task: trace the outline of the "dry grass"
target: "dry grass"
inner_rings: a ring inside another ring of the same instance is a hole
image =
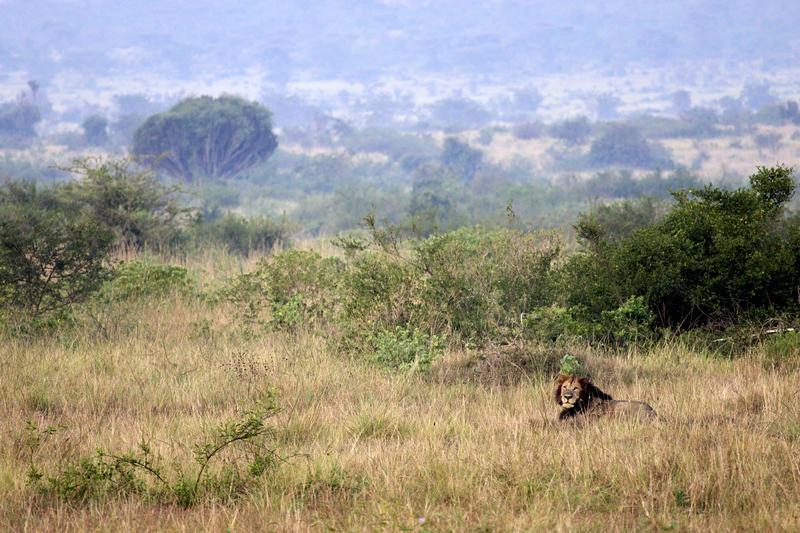
[[[493,530],[619,531],[626,530],[797,530],[800,526],[800,409],[797,399],[798,374],[766,370],[758,350],[734,361],[705,357],[675,345],[621,355],[584,352],[597,383],[617,397],[646,400],[661,414],[659,423],[608,420],[579,426],[554,424],[557,407],[550,402],[550,375],[519,364],[519,379],[491,379],[503,364],[474,364],[476,353],[452,352],[426,376],[387,373],[358,360],[338,356],[322,336],[307,332],[266,334],[255,339],[229,334],[227,310],[176,299],[144,304],[125,315],[108,340],[88,328],[47,340],[1,339],[0,348],[3,377],[0,383],[0,529],[21,531],[154,530],[409,530],[448,531]],[[191,462],[184,446],[197,441],[209,427],[246,408],[270,385],[278,388],[282,411],[274,421],[282,455],[300,454],[267,474],[251,492],[233,501],[208,501],[188,509],[151,502],[135,496],[77,504],[39,496],[25,483],[28,458],[22,441],[26,421],[67,427],[47,441],[36,457],[44,471],[55,472],[67,462],[98,449],[127,450],[146,437],[170,461]],[[213,325],[212,334],[200,334],[194,325],[205,319]],[[519,350],[530,358],[547,351],[524,346]]]
[[[800,139],[793,137],[799,128],[792,126],[770,126],[760,125],[756,134],[780,134],[780,140],[775,149],[765,148],[759,149],[755,142],[755,134],[723,137],[703,140],[681,139],[666,140],[662,142],[670,151],[677,164],[692,168],[696,168],[701,177],[708,179],[721,180],[731,177],[746,177],[758,166],[773,166],[779,163],[790,163],[796,161],[800,152]]]
[[[800,140],[795,133],[800,131],[796,126],[770,126],[760,125],[756,134],[772,133],[780,135],[780,140],[775,149],[757,147],[754,134],[731,135],[708,139],[696,139],[682,138],[657,141],[669,150],[676,164],[690,168],[702,178],[716,181],[739,180],[751,174],[756,166],[772,166],[778,163],[790,163],[796,160],[800,154]],[[475,147],[485,151],[487,159],[496,164],[508,165],[518,158],[529,160],[533,172],[541,174],[553,174],[553,169],[557,163],[551,152],[565,149],[556,139],[545,137],[527,140],[516,139],[511,133],[497,133],[489,146],[482,146],[476,143],[477,131],[467,137]],[[587,178],[596,175],[595,169],[568,173]],[[648,173],[637,169],[636,175]],[[589,149],[585,145],[582,150]]]

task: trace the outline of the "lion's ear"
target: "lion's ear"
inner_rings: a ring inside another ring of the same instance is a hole
[[[584,391],[586,391],[587,397],[592,397],[597,398],[601,400],[612,400],[613,398],[608,394],[604,392],[595,385],[587,378],[580,378],[579,382],[580,382],[583,387]]]
[[[556,379],[554,385],[553,393],[555,401],[557,405],[561,405],[561,387],[565,381],[567,381],[571,376],[564,374],[560,374]]]

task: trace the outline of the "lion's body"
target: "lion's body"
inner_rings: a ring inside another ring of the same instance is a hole
[[[654,410],[648,403],[637,401],[615,400],[609,395],[598,388],[586,378],[580,378],[563,374],[556,379],[554,394],[556,402],[562,409],[558,420],[568,420],[578,415],[589,416],[610,416],[631,417],[644,419],[657,416]]]

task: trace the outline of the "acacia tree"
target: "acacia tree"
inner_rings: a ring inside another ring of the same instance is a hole
[[[231,177],[268,158],[277,147],[277,140],[272,130],[272,113],[262,105],[233,96],[222,96],[217,98],[203,96],[184,99],[168,111],[151,116],[135,131],[133,153],[171,175],[190,182],[205,177]]]
[[[35,319],[84,299],[108,277],[107,260],[113,241],[113,232],[94,218],[89,210],[59,194],[59,190],[55,188],[41,190],[31,183],[7,181],[0,188],[0,322],[4,318],[16,320],[27,318]]]

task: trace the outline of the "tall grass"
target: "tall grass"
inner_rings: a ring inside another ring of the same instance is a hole
[[[54,335],[35,339],[9,336],[0,338],[0,418],[0,530],[82,531],[93,530],[413,530],[418,531],[529,530],[796,530],[800,525],[800,412],[797,400],[798,366],[776,363],[775,349],[752,348],[734,360],[693,351],[672,340],[643,352],[605,353],[575,345],[599,386],[616,397],[645,400],[659,412],[658,423],[609,419],[580,425],[556,424],[557,407],[551,402],[549,366],[520,362],[556,357],[547,345],[524,345],[491,356],[506,364],[488,364],[485,350],[454,350],[435,362],[428,374],[392,372],[356,356],[339,354],[322,332],[302,328],[243,335],[232,321],[230,309],[179,293],[133,302],[114,315],[113,334],[101,335],[90,320]],[[146,439],[166,462],[190,469],[189,445],[249,406],[272,386],[277,388],[281,410],[273,420],[280,461],[245,492],[229,496],[222,488],[188,509],[129,492],[75,503],[40,491],[26,480],[32,457],[45,475],[55,475],[68,464],[101,448],[108,451],[130,450]],[[60,428],[31,453],[25,430],[27,422]],[[185,263],[201,281],[224,279],[211,255],[200,263]],[[517,375],[520,379],[492,379],[500,371]],[[223,262],[226,272],[247,266]]]

